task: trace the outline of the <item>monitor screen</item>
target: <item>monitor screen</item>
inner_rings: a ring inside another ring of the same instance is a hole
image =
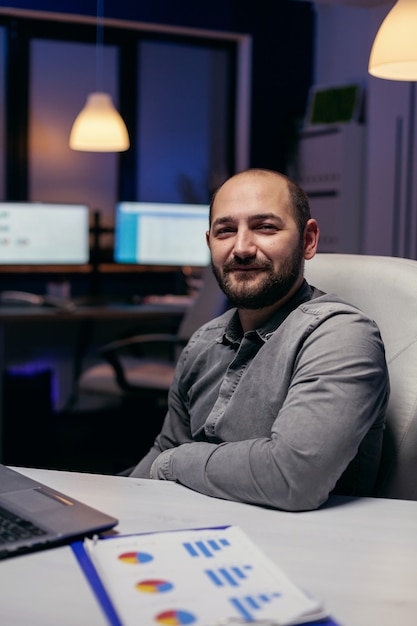
[[[144,265],[189,266],[201,267],[207,265],[210,259],[205,234],[208,229],[209,205],[130,202],[121,202],[116,205],[114,252],[114,260],[119,263],[131,263]]]
[[[63,204],[28,202],[0,202],[0,264],[6,265],[23,265],[27,264],[42,265],[81,265],[89,262],[89,212],[87,206],[78,204]]]

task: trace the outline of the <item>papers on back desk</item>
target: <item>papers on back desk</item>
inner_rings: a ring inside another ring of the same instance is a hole
[[[207,626],[226,622],[231,619],[247,622],[266,620],[279,625],[299,624],[308,621],[318,621],[327,616],[321,605],[307,596],[290,581],[283,571],[262,553],[240,528],[233,526],[224,528],[163,532],[112,538],[103,540],[86,540],[85,548],[102,582],[123,626],[137,625],[148,626],[161,624]]]

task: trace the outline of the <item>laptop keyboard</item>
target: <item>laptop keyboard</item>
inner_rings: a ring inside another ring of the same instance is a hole
[[[27,539],[31,537],[38,537],[46,534],[46,532],[29,521],[22,518],[0,506],[0,545],[2,545],[22,539]]]

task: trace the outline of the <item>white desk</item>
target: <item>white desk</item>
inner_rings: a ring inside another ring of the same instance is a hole
[[[117,477],[38,470],[21,470],[37,479],[107,512],[121,519],[117,530],[123,533],[213,525],[235,524],[241,527],[261,549],[280,565],[299,587],[325,603],[334,619],[344,626],[415,626],[417,622],[417,502],[365,498],[357,499],[338,498],[319,511],[303,513],[288,513],[209,498],[172,483]],[[106,622],[69,548],[65,547],[0,562],[0,624],[7,626],[82,626],[105,626]]]

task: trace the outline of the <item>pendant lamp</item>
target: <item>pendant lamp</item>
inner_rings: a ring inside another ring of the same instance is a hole
[[[403,81],[417,81],[417,0],[398,0],[388,14],[380,27],[373,44],[370,56],[368,70],[371,75],[385,79]]]
[[[103,63],[102,54],[103,50],[102,41],[103,24],[102,26],[103,0],[97,0],[97,7],[96,65],[96,77],[97,91],[88,94],[85,106],[78,115],[73,124],[70,135],[69,144],[71,149],[82,151],[105,152],[115,152],[128,150],[130,144],[127,128],[122,118],[114,106],[110,95],[97,88],[102,81],[102,67]]]

